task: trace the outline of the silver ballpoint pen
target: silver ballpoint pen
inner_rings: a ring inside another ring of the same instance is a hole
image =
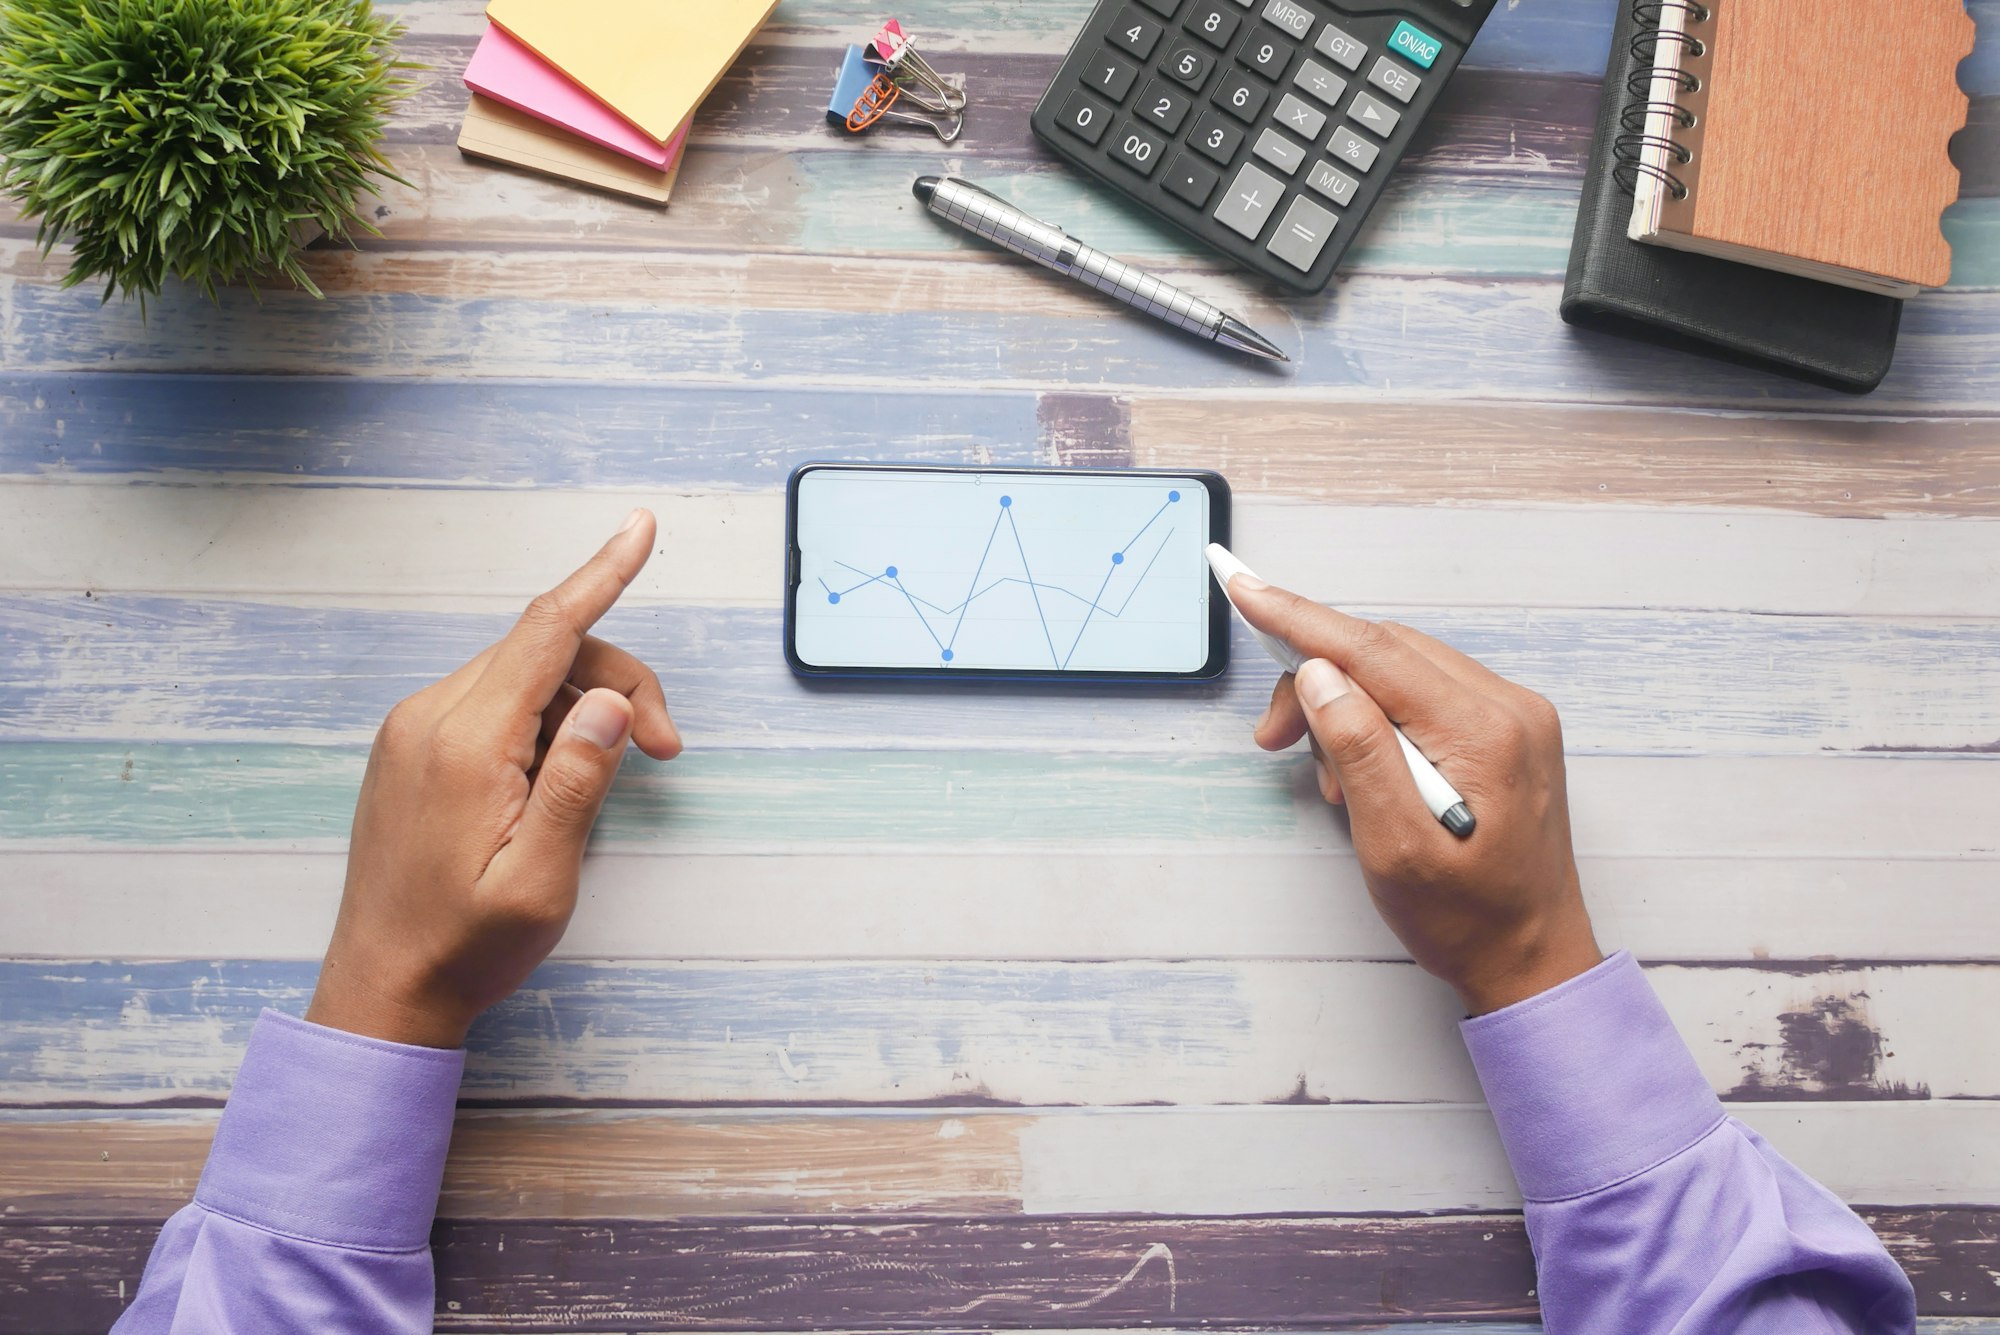
[[[1143,271],[1096,250],[979,187],[961,179],[926,175],[915,180],[912,193],[935,215],[1023,257],[1113,297],[1131,307],[1224,347],[1280,362],[1290,361],[1282,350],[1241,321],[1210,304]]]

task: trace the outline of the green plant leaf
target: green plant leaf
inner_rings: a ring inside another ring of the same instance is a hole
[[[375,229],[357,207],[356,194],[376,178],[400,182],[377,145],[389,110],[410,85],[392,48],[401,28],[375,14],[368,0],[0,0],[0,186],[36,224],[44,253],[61,239],[73,248],[65,285],[102,278],[107,302],[115,292],[144,299],[170,280],[189,282],[214,299],[222,286],[280,274],[318,296],[295,251],[293,221],[316,218],[331,237]]]

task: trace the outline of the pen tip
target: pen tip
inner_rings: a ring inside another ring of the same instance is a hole
[[[1476,827],[1476,820],[1465,803],[1460,802],[1445,810],[1440,819],[1450,833],[1461,839],[1470,836]]]
[[[915,197],[926,204],[930,202],[940,179],[937,175],[925,175],[917,177],[913,183],[912,190]]]
[[[1226,316],[1215,336],[1215,341],[1231,348],[1271,361],[1289,363],[1290,359],[1278,346],[1239,320]]]

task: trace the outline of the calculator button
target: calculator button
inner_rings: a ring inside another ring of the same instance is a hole
[[[1207,201],[1219,180],[1219,175],[1184,151],[1177,156],[1163,181],[1166,191],[1193,207],[1201,208]]]
[[[1162,26],[1147,18],[1132,6],[1128,5],[1120,14],[1108,34],[1108,41],[1127,51],[1140,60],[1144,60],[1150,56],[1162,32]]]
[[[1338,222],[1337,216],[1302,195],[1294,200],[1267,246],[1267,250],[1302,271],[1310,271]]]
[[[1110,150],[1113,159],[1145,176],[1149,176],[1157,168],[1165,147],[1164,141],[1133,122],[1127,121],[1120,125],[1113,137]]]
[[[1358,69],[1366,50],[1365,45],[1347,33],[1329,25],[1321,31],[1314,44],[1315,50],[1350,72]]]
[[[1392,33],[1387,44],[1389,49],[1425,69],[1431,68],[1435,60],[1442,50],[1442,42],[1403,20]]]
[[[1292,49],[1274,28],[1261,25],[1249,35],[1237,52],[1238,58],[1250,69],[1270,79],[1277,79],[1282,76],[1292,57]]]
[[[1146,7],[1166,19],[1171,19],[1178,8],[1182,0],[1140,0]]]
[[[1183,26],[1202,40],[1219,48],[1226,47],[1241,25],[1241,16],[1231,12],[1216,0],[1203,0],[1193,8]]]
[[[1269,97],[1268,90],[1239,71],[1230,70],[1219,82],[1210,100],[1246,123],[1255,122]]]
[[[1254,155],[1288,175],[1293,175],[1304,161],[1305,150],[1278,132],[1267,128],[1261,132],[1253,151]]]
[[[1156,125],[1169,134],[1177,132],[1192,104],[1189,98],[1162,80],[1152,80],[1133,108],[1138,115]]]
[[[1205,82],[1213,63],[1209,56],[1193,47],[1182,47],[1174,52],[1163,67],[1168,75],[1197,93]]]
[[[1228,166],[1246,136],[1243,131],[1213,111],[1207,111],[1197,122],[1187,141],[1190,147],[1219,165]]]
[[[1336,127],[1327,147],[1338,157],[1358,170],[1365,172],[1372,166],[1379,153],[1379,146],[1362,138],[1346,126]]]
[[[1294,85],[1328,106],[1335,106],[1348,85],[1347,80],[1314,60],[1308,59],[1301,66]]]
[[[1309,141],[1317,139],[1325,125],[1326,117],[1323,113],[1299,97],[1288,93],[1283,96],[1273,117],[1280,126]]]
[[[1273,209],[1285,192],[1282,183],[1253,164],[1245,164],[1229,186],[1221,203],[1212,215],[1219,222],[1249,239],[1255,240]]]
[[[1421,85],[1421,78],[1386,56],[1378,58],[1368,77],[1369,83],[1385,91],[1402,103],[1408,104]]]
[[[1097,58],[1081,82],[1115,102],[1121,102],[1129,91],[1137,75],[1137,68],[1113,55],[1106,54]]]
[[[1315,163],[1307,179],[1308,186],[1340,205],[1345,206],[1351,202],[1359,185],[1358,180],[1323,161]]]
[[[1110,111],[1080,92],[1070,94],[1057,119],[1058,124],[1094,146],[1101,140],[1112,119]]]
[[[1368,92],[1358,92],[1348,108],[1347,117],[1385,139],[1393,133],[1403,114]]]
[[[1297,40],[1303,40],[1310,30],[1314,20],[1311,12],[1290,0],[1269,0],[1263,10],[1262,16]]]

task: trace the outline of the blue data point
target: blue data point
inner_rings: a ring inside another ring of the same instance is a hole
[[[1114,552],[1111,559],[1114,565],[1122,564],[1124,560],[1124,553],[1120,552]]]
[[[952,661],[954,654],[952,650],[947,648],[942,651],[941,656],[943,661],[948,662]]]
[[[1004,508],[1011,507],[1011,496],[1003,495],[1000,498],[999,504]]]
[[[827,596],[827,600],[829,604],[838,604],[841,600],[841,595],[837,592],[829,592]]]
[[[893,566],[887,566],[884,573],[885,577],[893,579],[897,577],[897,567]]]
[[[1181,498],[1180,494],[1177,490],[1173,490],[1168,493],[1168,500],[1170,503],[1177,502]]]

